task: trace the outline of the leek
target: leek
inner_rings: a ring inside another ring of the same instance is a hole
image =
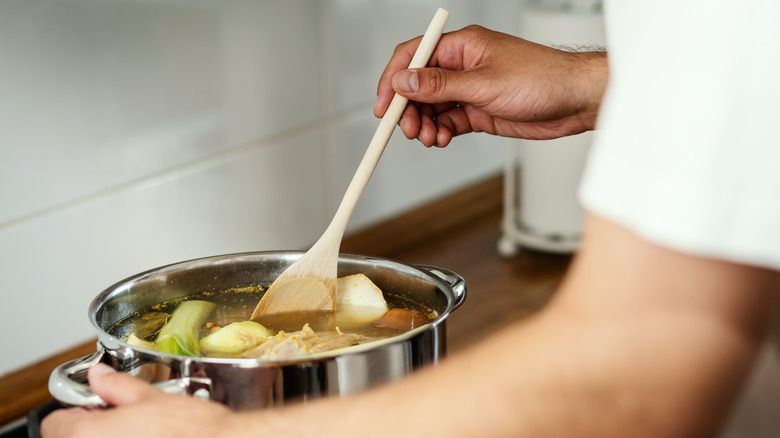
[[[156,350],[165,353],[188,356],[197,356],[199,351],[198,343],[199,337],[199,331],[205,320],[210,313],[214,309],[215,304],[207,301],[195,300],[183,302],[176,308],[172,314],[170,319],[160,331],[155,344]]]

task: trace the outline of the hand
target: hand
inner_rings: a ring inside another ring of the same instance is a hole
[[[593,129],[608,76],[606,54],[602,52],[565,52],[477,26],[471,26],[442,36],[429,62],[430,68],[406,69],[420,41],[420,37],[399,45],[380,78],[374,112],[378,118],[384,114],[395,92],[411,99],[399,123],[407,138],[417,138],[426,146],[446,146],[454,136],[472,132],[482,132],[509,137],[533,139],[550,139],[579,133]]]
[[[46,438],[72,437],[85,438],[110,436],[115,437],[136,437],[140,436],[159,437],[173,437],[206,436],[212,438],[229,435],[230,427],[234,425],[234,414],[224,406],[214,402],[199,400],[194,398],[164,393],[145,382],[124,373],[118,373],[108,366],[101,363],[90,368],[88,376],[92,391],[113,407],[108,409],[92,410],[77,408],[57,410],[45,417],[41,425],[41,435]]]

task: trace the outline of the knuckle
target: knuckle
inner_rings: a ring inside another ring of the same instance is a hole
[[[406,41],[395,46],[394,51],[393,50],[394,55],[401,55],[401,54],[405,55],[409,54],[413,54],[416,46],[412,46],[414,40],[409,40],[411,41]]]
[[[486,28],[482,26],[474,24],[471,24],[463,28],[464,32],[475,33],[480,33],[487,29]]]
[[[445,90],[447,82],[447,78],[445,72],[441,69],[431,69],[427,79],[428,84],[428,88],[432,94],[441,94]]]

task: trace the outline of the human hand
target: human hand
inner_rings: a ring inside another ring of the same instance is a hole
[[[90,368],[88,374],[91,390],[113,407],[108,409],[89,410],[78,408],[56,410],[44,418],[41,425],[41,435],[46,438],[66,438],[73,437],[84,438],[112,436],[117,437],[135,437],[139,436],[166,437],[189,437],[202,436],[212,438],[223,436],[230,436],[230,430],[235,424],[235,414],[226,407],[217,403],[179,395],[167,394],[141,380],[124,373],[118,373],[108,366],[101,363]]]
[[[599,106],[606,86],[608,70],[605,52],[566,52],[477,26],[469,26],[442,36],[429,62],[430,68],[406,69],[420,41],[420,37],[398,45],[380,79],[373,113],[378,117],[383,116],[394,94],[398,93],[410,99],[399,123],[407,139],[417,138],[427,147],[448,145],[453,137],[471,132],[482,132],[509,137],[532,139],[549,139],[580,133],[594,128]]]

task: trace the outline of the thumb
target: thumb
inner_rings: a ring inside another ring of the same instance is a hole
[[[456,101],[465,103],[473,94],[473,89],[477,84],[470,83],[473,76],[468,75],[465,71],[448,70],[439,68],[402,69],[394,74],[392,82],[394,90],[399,94],[412,100],[425,103],[436,103]]]
[[[160,391],[149,384],[128,374],[116,372],[114,368],[102,363],[98,363],[90,368],[88,372],[88,379],[92,391],[107,403],[112,406],[118,406],[136,402],[146,398]]]

